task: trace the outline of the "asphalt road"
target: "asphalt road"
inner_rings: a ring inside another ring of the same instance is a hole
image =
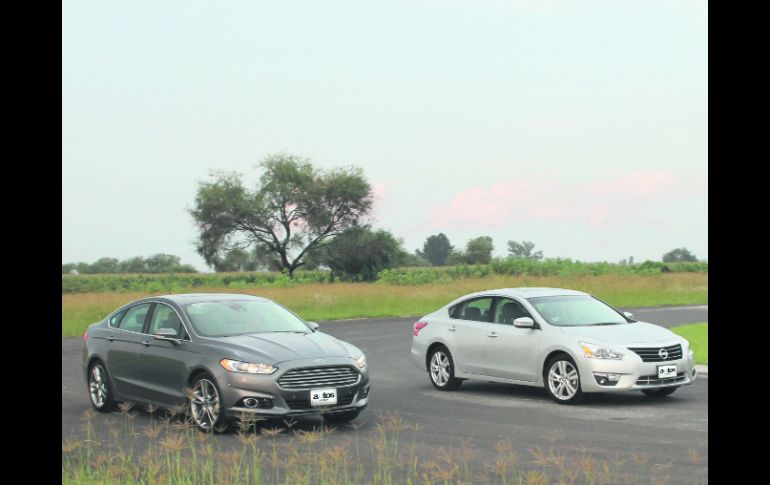
[[[689,483],[694,480],[694,471],[708,464],[708,378],[704,377],[664,399],[651,399],[640,393],[594,395],[578,406],[563,406],[550,401],[542,389],[476,381],[465,381],[458,392],[439,392],[431,386],[427,373],[420,372],[410,360],[411,328],[416,318],[389,318],[326,322],[321,322],[321,330],[356,345],[366,353],[370,369],[371,386],[370,405],[358,418],[359,430],[347,429],[340,434],[371,432],[380,414],[395,413],[408,422],[421,424],[420,441],[430,446],[458,445],[462,439],[470,439],[481,456],[494,454],[494,444],[501,439],[509,439],[524,452],[531,447],[548,447],[555,437],[562,450],[579,452],[588,449],[596,457],[616,457],[618,453],[642,452],[649,455],[652,463],[668,467],[669,483]],[[81,371],[81,339],[62,339],[62,438],[79,433],[83,412],[90,407]],[[677,324],[708,321],[708,306],[629,309],[638,319],[668,327]],[[688,462],[688,449],[697,450],[703,460],[698,466]],[[238,439],[232,435],[218,435],[214,438],[239,447]],[[137,427],[150,423],[150,417],[146,412],[135,417]],[[97,425],[119,417],[114,415],[98,415]],[[312,426],[321,422],[317,419],[309,418],[299,426]]]

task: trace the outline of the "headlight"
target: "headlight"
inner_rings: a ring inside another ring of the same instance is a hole
[[[612,359],[619,360],[623,358],[623,353],[620,352],[607,347],[602,346],[586,342],[580,342],[580,346],[584,352],[584,356],[588,358],[605,359]]]
[[[366,359],[364,354],[362,354],[357,358],[355,360],[356,364],[359,369],[364,369],[366,366]]]
[[[278,369],[272,365],[257,363],[250,363],[226,359],[220,360],[220,365],[227,370],[233,372],[240,372],[256,374],[271,374]]]

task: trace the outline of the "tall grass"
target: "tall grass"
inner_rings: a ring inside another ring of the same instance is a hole
[[[359,429],[361,424],[353,423],[347,431],[323,426],[306,429],[294,429],[292,421],[276,427],[248,420],[236,432],[237,441],[218,439],[198,431],[180,415],[151,416],[151,424],[139,428],[134,424],[136,411],[123,407],[117,424],[111,419],[99,433],[95,421],[95,412],[89,409],[83,416],[83,434],[62,440],[62,484],[100,483],[185,484],[455,484],[490,483],[513,484],[666,484],[674,465],[688,467],[694,484],[707,483],[707,462],[699,446],[680,451],[682,456],[671,456],[667,465],[652,463],[649,455],[642,453],[617,453],[611,458],[602,458],[561,445],[559,433],[549,432],[545,437],[551,445],[543,449],[501,438],[491,450],[481,450],[469,440],[452,439],[440,447],[420,442],[420,425],[407,422],[395,415],[379,416],[375,425],[367,431]]]
[[[646,276],[631,276],[615,275],[560,277],[490,275],[486,277],[454,280],[448,282],[411,286],[363,283],[308,284],[285,288],[256,288],[248,287],[236,290],[225,287],[196,287],[195,292],[235,292],[262,296],[278,301],[308,320],[327,320],[369,317],[418,316],[430,312],[467,293],[494,288],[530,286],[562,287],[586,291],[619,307],[700,304],[708,302],[708,273],[669,273]],[[127,292],[62,294],[62,337],[81,335],[89,324],[98,321],[123,304],[139,298],[167,292]]]

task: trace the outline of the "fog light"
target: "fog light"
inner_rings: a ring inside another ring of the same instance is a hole
[[[369,392],[369,387],[367,386],[366,388],[361,391],[361,394],[359,399],[362,399],[367,397]]]
[[[605,373],[593,372],[596,381],[599,385],[608,386],[612,386],[616,385],[620,378],[622,374],[612,373]]]

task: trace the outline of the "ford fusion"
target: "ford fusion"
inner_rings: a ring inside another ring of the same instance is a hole
[[[420,369],[427,372],[434,387],[440,390],[455,390],[465,379],[482,379],[487,381],[543,387],[556,402],[563,404],[577,403],[588,393],[628,391],[640,391],[649,396],[658,397],[670,395],[680,386],[691,384],[696,377],[695,358],[687,340],[659,326],[634,320],[632,314],[622,312],[585,293],[571,290],[548,288],[512,288],[486,291],[467,295],[424,317],[414,325],[411,354],[414,362]]]
[[[99,411],[109,412],[121,401],[150,404],[166,408],[189,404],[189,412],[196,425],[203,431],[225,430],[237,418],[248,414],[268,417],[286,417],[321,413],[325,419],[334,422],[345,422],[355,419],[368,403],[369,383],[366,359],[362,351],[350,344],[318,331],[318,325],[304,320],[280,305],[267,299],[246,295],[202,294],[187,294],[147,298],[130,303],[89,327],[84,335],[83,369],[92,405]]]

